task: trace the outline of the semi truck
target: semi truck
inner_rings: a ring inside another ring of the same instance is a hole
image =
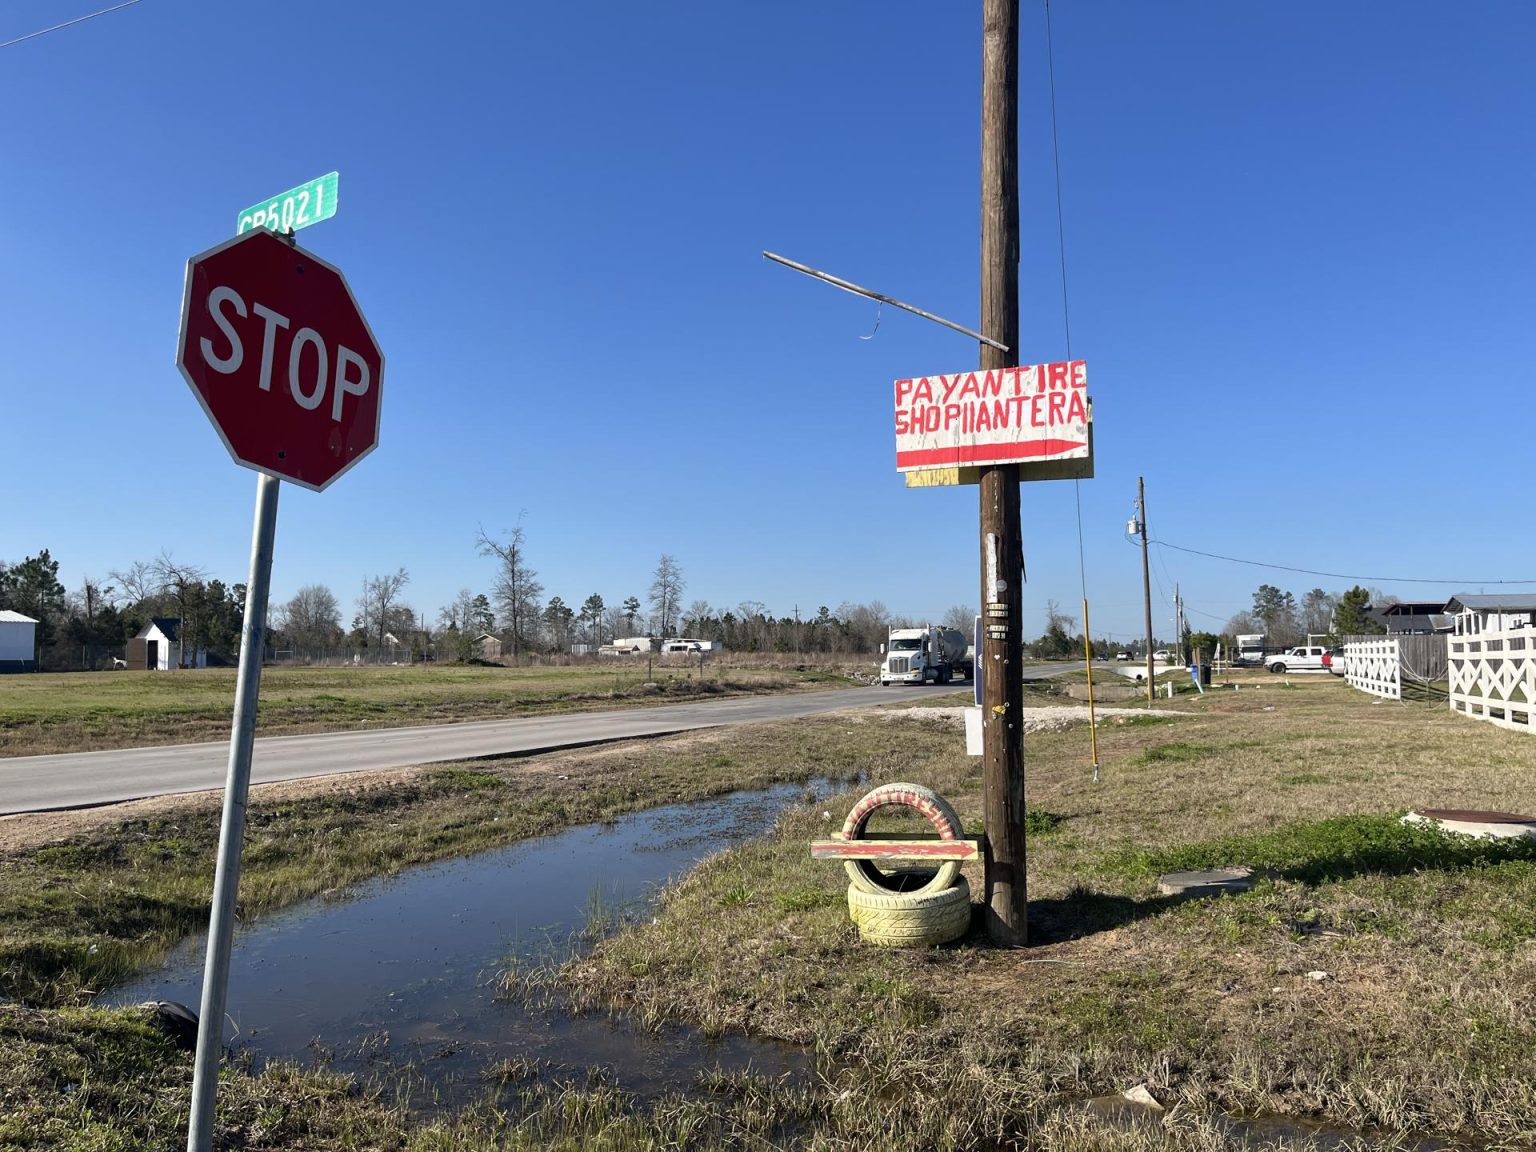
[[[926,684],[930,681],[941,684],[947,683],[957,675],[968,680],[973,674],[973,657],[968,654],[969,642],[961,631],[934,626],[919,628],[894,628],[889,630],[880,676],[882,686],[904,683]]]
[[[1266,636],[1262,634],[1240,634],[1235,637],[1236,642],[1233,663],[1239,666],[1259,666],[1264,664],[1266,653]]]

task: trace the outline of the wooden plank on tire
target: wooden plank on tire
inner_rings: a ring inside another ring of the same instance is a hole
[[[811,853],[812,859],[871,860],[953,860],[965,862],[980,859],[979,838],[949,840],[886,836],[867,833],[859,839],[833,839],[812,841]]]

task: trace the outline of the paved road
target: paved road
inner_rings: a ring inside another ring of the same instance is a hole
[[[620,711],[569,713],[554,716],[256,739],[251,780],[258,783],[550,749],[755,721],[793,718],[842,709],[896,703],[967,689],[967,684],[918,688],[870,687],[776,696],[745,697]],[[223,788],[227,773],[228,741],[211,743],[0,759],[0,814],[91,806],[151,796]],[[1027,666],[1026,678],[1044,678],[1076,665]]]

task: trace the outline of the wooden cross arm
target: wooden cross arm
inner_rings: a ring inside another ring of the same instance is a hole
[[[813,859],[869,860],[952,860],[967,862],[980,859],[980,836],[970,836],[953,840],[889,833],[865,833],[862,837],[855,839],[838,838],[812,841],[811,854]]]

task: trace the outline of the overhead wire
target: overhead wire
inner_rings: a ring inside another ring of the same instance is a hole
[[[1491,580],[1431,578],[1376,575],[1357,575],[1319,570],[1228,556],[1192,548],[1157,539],[1150,539],[1149,544],[1207,558],[1257,567],[1362,582],[1440,584],[1467,587],[1491,585],[1525,585],[1536,584],[1536,579],[1513,579]]]
[[[1052,147],[1058,230],[1058,244],[1063,304],[1063,317],[1065,344],[1068,361],[1072,360],[1072,346],[1070,330],[1070,313],[1065,242],[1064,217],[1054,63],[1054,51],[1050,7],[1050,0],[1043,0],[1046,32],[1052,139]],[[1088,602],[1080,478],[1073,477],[1076,510],[1080,584],[1082,597],[1085,659],[1088,681],[1088,697],[1093,781],[1098,784],[1100,777],[1094,696],[1093,691],[1092,645]]]
[[[124,0],[124,2],[31,33],[0,43],[0,50],[50,33],[55,32],[139,3],[142,0]]]

